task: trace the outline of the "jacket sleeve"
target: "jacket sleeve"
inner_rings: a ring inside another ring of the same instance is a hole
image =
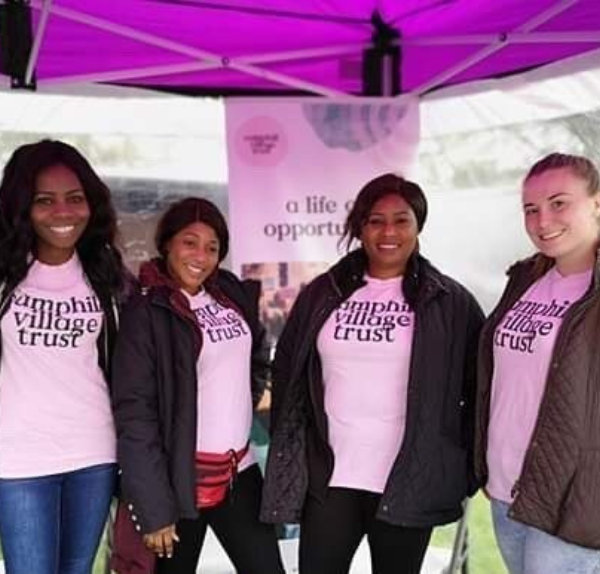
[[[169,480],[167,458],[163,448],[159,420],[158,389],[156,362],[156,351],[149,306],[138,299],[130,304],[124,312],[114,354],[112,395],[113,409],[117,433],[118,461],[122,470],[121,481],[122,496],[141,532],[149,533],[176,522],[178,518],[174,493]]]
[[[476,404],[477,378],[477,360],[479,337],[485,318],[483,311],[473,296],[469,294],[468,317],[467,321],[465,355],[464,372],[463,399],[465,408],[463,430],[464,435],[463,439],[468,449],[469,481],[468,495],[472,495],[478,490],[479,486],[475,477],[474,460]]]

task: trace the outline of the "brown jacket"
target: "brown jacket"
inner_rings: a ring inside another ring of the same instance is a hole
[[[570,307],[559,330],[551,359],[546,385],[534,431],[526,454],[521,474],[513,490],[514,499],[509,511],[509,517],[576,544],[592,548],[600,548],[600,261],[597,260],[591,285],[585,295]],[[509,281],[500,302],[488,319],[481,334],[478,373],[475,444],[475,473],[481,484],[487,483],[486,457],[493,364],[492,340],[497,326],[511,306],[553,265],[553,261],[540,254],[512,266],[509,272]]]

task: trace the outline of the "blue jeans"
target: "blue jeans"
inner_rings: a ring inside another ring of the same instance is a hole
[[[510,574],[600,574],[600,551],[572,544],[534,528],[510,519],[507,515],[509,505],[501,501],[492,499],[491,503],[493,523],[497,541],[503,558]]]
[[[0,536],[7,574],[89,574],[92,570],[94,559],[106,519],[116,480],[116,464],[103,464],[65,473],[41,477],[18,479],[0,479]]]

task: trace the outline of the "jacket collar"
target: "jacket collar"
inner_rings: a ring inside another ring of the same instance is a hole
[[[403,294],[406,300],[413,309],[420,303],[424,303],[431,298],[447,291],[442,274],[434,267],[416,250],[409,259],[402,285]],[[334,289],[339,296],[347,298],[357,289],[365,284],[364,276],[368,267],[368,260],[366,254],[362,248],[358,248],[345,256],[327,272]]]
[[[532,283],[538,280],[550,270],[555,264],[555,259],[546,256],[541,253],[537,253],[532,256],[515,263],[508,269],[507,274],[510,278],[522,272],[528,275]],[[596,258],[592,273],[591,287],[595,291],[600,289],[600,246],[596,252]]]
[[[155,258],[140,265],[139,278],[142,295],[148,295],[152,303],[169,308],[186,321],[192,328],[196,342],[198,346],[198,352],[202,345],[202,333],[195,317],[191,309],[189,301],[180,288],[171,278],[167,273],[164,261],[160,258]]]
[[[157,257],[143,263],[140,267],[139,274],[139,280],[141,288],[145,293],[152,291],[158,293],[167,293],[171,294],[175,292],[181,294],[182,297],[187,300],[183,294],[179,285],[169,276],[164,259]],[[217,283],[217,269],[204,282],[203,287],[212,295],[216,298],[219,296],[219,289]]]
[[[185,296],[180,287],[167,273],[166,266],[164,259],[157,257],[140,265],[139,278],[142,294],[151,296],[151,302],[171,308],[181,316],[192,323],[195,331],[199,331],[199,327],[190,306],[189,299]],[[234,276],[230,273],[222,271],[217,267],[213,273],[205,280],[203,286],[210,295],[223,306],[235,309],[239,313],[245,316],[239,304],[231,298],[221,286],[222,282],[226,282]]]

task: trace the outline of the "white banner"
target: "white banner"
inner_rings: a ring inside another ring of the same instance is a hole
[[[231,253],[234,268],[239,271],[244,264],[257,263],[333,261],[340,255],[337,248],[347,210],[360,187],[374,176],[387,172],[406,173],[415,158],[419,135],[418,101],[414,99],[358,99],[354,101],[328,102],[313,98],[296,100],[230,100],[226,102],[226,120],[228,143],[230,226],[232,237]]]

